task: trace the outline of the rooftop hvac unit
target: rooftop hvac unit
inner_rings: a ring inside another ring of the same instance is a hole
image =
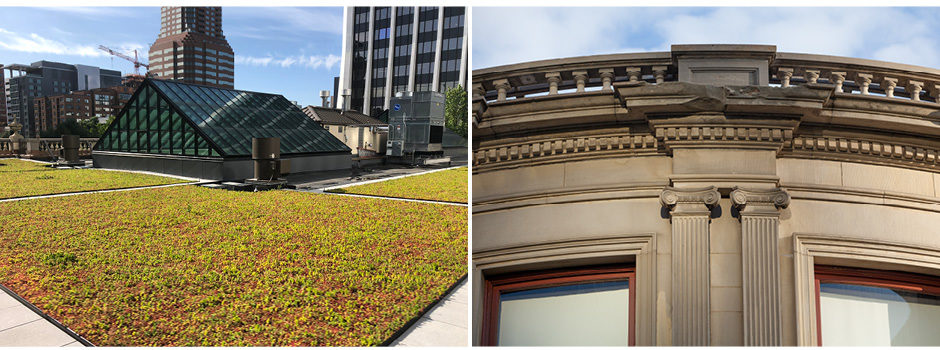
[[[442,143],[444,124],[444,107],[445,101],[443,93],[430,92],[400,92],[390,99],[390,107],[388,113],[389,133],[386,154],[391,157],[399,157],[416,159],[438,157],[443,155]]]

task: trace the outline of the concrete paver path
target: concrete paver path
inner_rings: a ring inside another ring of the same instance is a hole
[[[430,310],[397,339],[390,346],[456,346],[465,347],[469,346],[468,325],[468,312],[469,290],[466,278],[462,283],[443,299],[440,303]]]
[[[15,298],[4,290],[0,288],[0,346],[4,347],[13,346],[42,346],[46,347],[71,346],[85,346],[70,335],[46,319],[40,314],[35,312],[26,305]]]

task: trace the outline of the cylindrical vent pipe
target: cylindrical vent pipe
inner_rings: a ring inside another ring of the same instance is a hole
[[[277,180],[280,173],[280,137],[269,137],[267,138],[252,138],[252,157],[254,164],[254,179],[260,181],[270,181]]]
[[[71,163],[75,163],[79,161],[79,146],[80,140],[78,135],[62,135],[62,156],[65,162]]]
[[[328,90],[321,90],[319,94],[322,100],[322,107],[327,108],[329,107],[330,93]]]

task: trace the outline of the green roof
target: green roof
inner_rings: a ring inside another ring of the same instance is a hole
[[[250,156],[252,137],[280,137],[282,155],[297,154],[349,152],[349,148],[282,95],[233,90],[161,80],[147,79],[137,90],[96,145],[94,150],[162,154],[222,157]]]

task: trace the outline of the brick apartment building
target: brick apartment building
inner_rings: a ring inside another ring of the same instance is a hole
[[[234,88],[234,52],[222,33],[222,7],[161,7],[161,32],[149,51],[149,71],[156,79],[164,79],[230,89]]]
[[[34,98],[33,107],[35,114],[33,129],[39,131],[51,130],[57,127],[59,123],[69,119],[82,120],[93,118],[97,118],[99,122],[106,122],[109,117],[118,113],[134,92],[132,88],[125,86],[117,86],[113,87],[78,91],[67,94]]]

